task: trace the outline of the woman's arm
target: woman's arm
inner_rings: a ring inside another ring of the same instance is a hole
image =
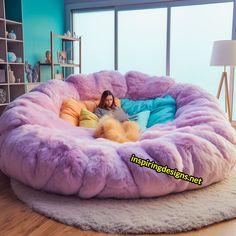
[[[94,114],[98,116],[98,118],[101,118],[103,116],[102,111],[98,108],[96,108],[94,112]]]

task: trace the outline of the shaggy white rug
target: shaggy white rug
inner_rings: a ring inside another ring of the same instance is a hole
[[[38,191],[28,187],[12,179],[11,184],[13,190],[17,197],[24,202],[30,207],[36,211],[66,224],[76,226],[84,230],[92,230],[110,233],[120,233],[125,234],[130,233],[134,234],[149,233],[170,233],[186,231],[199,228],[211,224],[236,217],[236,170],[234,169],[229,177],[223,181],[199,190],[194,190],[176,194],[173,194],[157,198],[130,200],[117,200],[113,199],[101,200],[97,199],[83,200],[77,197],[67,197]]]

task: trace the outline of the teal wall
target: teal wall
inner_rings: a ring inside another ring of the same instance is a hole
[[[23,21],[24,39],[24,59],[33,65],[39,61],[44,62],[45,60],[45,51],[50,49],[50,30],[57,34],[64,34],[64,0],[42,0],[38,1],[26,0],[22,0]],[[50,67],[48,66],[41,69],[41,80],[44,81],[50,79]],[[61,44],[60,40],[55,41],[54,50],[55,52],[54,56],[56,59],[56,51],[61,51]]]

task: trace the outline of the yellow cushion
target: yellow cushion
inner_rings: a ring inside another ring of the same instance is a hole
[[[80,113],[82,108],[86,108],[86,106],[81,102],[71,98],[70,99],[66,99],[63,103],[61,107],[60,114],[60,118],[61,118],[66,121],[76,126],[80,125],[79,124],[79,119]]]
[[[94,128],[96,127],[99,120],[99,118],[93,113],[84,108],[81,109],[80,117],[80,121],[79,126],[82,127],[90,128]]]

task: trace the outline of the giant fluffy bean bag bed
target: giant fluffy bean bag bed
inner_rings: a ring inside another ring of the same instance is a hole
[[[101,198],[133,198],[154,197],[176,192],[202,188],[226,178],[236,163],[236,133],[228,121],[226,113],[221,109],[218,101],[215,97],[204,90],[190,84],[181,84],[168,77],[150,76],[139,72],[131,71],[124,75],[116,71],[101,71],[87,75],[71,75],[65,81],[53,80],[44,83],[10,103],[0,118],[0,168],[3,173],[27,185],[39,190],[66,195],[74,195],[86,199],[94,197]],[[93,138],[94,129],[73,126],[59,117],[60,107],[65,99],[72,98],[77,100],[98,99],[106,88],[112,91],[115,97],[135,100],[148,99],[170,95],[176,100],[177,111],[173,120],[165,124],[157,124],[141,132],[139,140],[135,142],[119,143],[102,138]],[[198,185],[163,173],[158,173],[152,169],[139,166],[131,162],[130,158],[133,154],[143,159],[147,159],[159,164],[203,179],[202,185]]]

